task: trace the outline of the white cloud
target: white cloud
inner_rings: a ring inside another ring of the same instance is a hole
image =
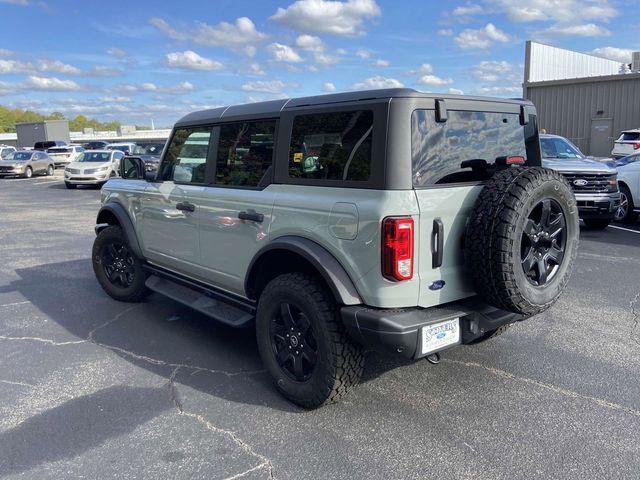
[[[633,50],[629,49],[620,48],[612,47],[603,47],[592,50],[592,53],[599,56],[624,63],[631,63]]]
[[[374,63],[375,66],[380,67],[388,67],[390,64],[391,63],[387,60],[381,59],[377,59]]]
[[[449,94],[462,95],[464,94],[464,91],[460,89],[454,88],[449,88],[448,92]]]
[[[567,36],[590,37],[597,37],[610,36],[611,32],[607,29],[593,23],[589,23],[587,24],[577,24],[567,25],[557,24],[545,30],[544,33],[545,33],[557,36]]]
[[[130,92],[141,91],[161,93],[171,93],[176,94],[189,92],[194,90],[195,86],[186,80],[175,85],[165,86],[158,86],[151,82],[145,82],[138,86],[132,85],[124,85],[120,86],[120,90]]]
[[[437,34],[441,36],[452,36],[453,34],[453,30],[451,29],[439,29],[438,31],[437,29]]]
[[[119,69],[109,67],[107,66],[97,65],[93,67],[88,71],[80,73],[85,76],[102,77],[113,77],[122,75],[123,71]]]
[[[183,52],[176,52],[168,53],[165,57],[165,63],[168,67],[190,70],[195,70],[212,71],[224,69],[224,65],[221,62],[200,56],[199,54],[191,50],[187,50]]]
[[[133,100],[129,97],[125,96],[105,96],[97,98],[100,102],[111,103],[125,103],[130,102]]]
[[[0,59],[0,74],[11,74],[33,72],[35,67],[31,64],[22,62],[16,60],[8,59]]]
[[[419,78],[418,83],[426,85],[435,86],[442,86],[452,84],[453,80],[450,78],[442,78],[432,74],[428,74],[423,76]]]
[[[106,51],[108,55],[113,56],[117,58],[125,58],[129,56],[127,52],[121,49],[115,47],[111,47],[106,50]]]
[[[72,80],[62,80],[55,77],[43,77],[32,75],[31,74],[21,86],[22,89],[26,89],[48,91],[77,91],[82,89],[82,87]]]
[[[484,81],[492,82],[500,80],[513,73],[513,65],[506,61],[483,61],[473,67],[472,72],[473,76],[478,79]]]
[[[361,82],[356,83],[351,86],[351,90],[368,90],[372,89],[393,88],[400,88],[404,86],[401,82],[393,78],[389,78],[378,75],[367,79]]]
[[[335,92],[337,89],[334,83],[330,82],[327,82],[323,84],[323,91],[329,93]]]
[[[459,6],[454,9],[452,13],[456,16],[466,16],[478,14],[483,13],[483,8],[477,4],[468,3],[463,6]]]
[[[29,4],[28,0],[0,0],[0,3],[6,3],[19,6],[26,6]]]
[[[516,22],[549,21],[565,22],[569,24],[587,20],[607,21],[616,16],[618,12],[605,0],[492,0],[506,14],[509,20]]]
[[[266,73],[263,69],[259,63],[255,62],[249,65],[248,72],[249,73],[253,75],[265,75]]]
[[[277,62],[290,63],[297,63],[302,61],[301,56],[290,46],[278,43],[272,43],[267,46],[267,50],[273,60]]]
[[[363,49],[360,49],[355,52],[355,53],[359,58],[366,59],[370,58],[371,53],[367,50]]]
[[[78,75],[82,73],[80,69],[71,65],[63,63],[59,60],[45,60],[47,59],[39,61],[38,70],[42,72],[49,72],[60,73],[70,75]]]
[[[150,19],[150,23],[170,38],[181,41],[192,41],[199,45],[210,46],[223,46],[236,51],[242,51],[251,57],[256,54],[256,45],[266,39],[267,35],[257,30],[254,23],[248,17],[239,17],[233,24],[226,22],[221,22],[213,26],[202,22],[196,22],[195,26],[189,26],[181,31],[172,26],[166,21],[160,18],[154,18]]]
[[[282,93],[285,89],[292,88],[296,88],[298,85],[286,83],[280,80],[270,80],[268,81],[256,81],[248,82],[242,85],[241,89],[245,91],[267,93],[274,94],[278,94]]]
[[[493,86],[491,87],[482,87],[477,91],[484,95],[505,95],[522,94],[522,88],[518,86]]]
[[[295,45],[299,48],[306,51],[315,52],[321,52],[325,50],[325,46],[323,42],[319,37],[306,34],[304,34],[297,37],[295,41]]]
[[[431,64],[427,63],[423,63],[421,66],[416,69],[412,70],[410,70],[406,73],[409,75],[422,75],[431,74],[433,71],[433,67]]]
[[[366,19],[370,20],[380,15],[381,11],[375,0],[349,0],[345,1],[311,0],[297,0],[286,8],[279,8],[270,19],[283,24],[295,30],[307,33],[323,33],[344,36],[352,36],[364,34],[363,24]]]
[[[484,49],[489,48],[495,42],[509,42],[509,36],[491,23],[487,23],[484,28],[476,29],[465,29],[454,39],[455,43],[461,48],[466,49],[476,49],[474,48]]]

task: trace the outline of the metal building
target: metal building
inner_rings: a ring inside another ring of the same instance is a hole
[[[591,55],[528,41],[526,45],[523,96],[533,102],[537,107],[540,128],[550,133],[561,135],[570,139],[586,154],[605,157],[610,155],[614,142],[622,130],[640,128],[640,71],[617,73],[629,69],[625,64]]]
[[[46,121],[16,123],[17,141],[18,147],[33,147],[36,142],[41,141],[55,140],[70,141],[68,120],[44,120]]]

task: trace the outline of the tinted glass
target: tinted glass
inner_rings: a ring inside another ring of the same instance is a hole
[[[161,173],[157,178],[161,180],[171,180],[184,183],[205,183],[206,162],[208,153],[211,131],[211,127],[198,127],[196,128],[182,128],[176,130],[170,144],[164,159]]]
[[[372,149],[373,113],[367,110],[304,115],[296,116],[293,123],[289,160],[289,176],[293,178],[353,181],[366,181],[370,177]]]
[[[73,151],[73,149],[71,148],[57,147],[53,148],[50,148],[46,151],[49,153],[57,154],[64,153],[72,153]]]
[[[99,162],[101,163],[109,161],[111,154],[107,152],[85,152],[81,154],[77,161],[82,162]]]
[[[134,161],[135,157],[126,157],[122,160],[121,169],[121,174],[122,178],[129,179],[137,179],[141,178],[139,172],[137,163]]]
[[[535,122],[530,121],[527,129],[519,123],[519,115],[487,112],[448,111],[448,121],[440,123],[435,121],[435,112],[431,110],[416,110],[412,115],[412,156],[413,184],[418,187],[439,184],[483,181],[491,177],[496,168],[496,161],[504,162],[506,156],[522,156],[528,163],[526,140],[525,136],[537,138]]]
[[[272,164],[274,145],[275,121],[261,121],[229,124],[220,126],[220,136],[217,154],[215,184],[224,185],[250,187],[258,187]]]
[[[639,141],[640,139],[640,132],[624,132],[619,139],[619,140],[624,141]]]
[[[7,159],[10,160],[21,161],[25,161],[30,160],[32,156],[32,152],[13,152],[7,156]]]
[[[584,158],[584,156],[572,143],[560,138],[541,138],[540,140],[542,155],[543,158]]]

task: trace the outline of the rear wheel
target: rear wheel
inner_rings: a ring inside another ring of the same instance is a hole
[[[611,222],[611,220],[607,219],[585,219],[584,222],[586,227],[593,230],[603,230],[607,228]]]
[[[136,302],[142,300],[149,292],[145,285],[146,275],[142,267],[142,262],[131,252],[120,226],[109,226],[101,231],[94,241],[92,255],[92,262],[95,275],[103,289],[114,299],[127,302]]]
[[[288,399],[304,408],[314,408],[339,400],[359,381],[364,367],[364,358],[360,347],[347,336],[339,316],[339,310],[330,292],[314,278],[302,273],[291,273],[279,276],[268,284],[259,299],[256,321],[256,330],[259,350],[263,362],[274,379],[277,389]]]
[[[621,199],[619,207],[616,211],[615,218],[616,221],[624,223],[628,223],[632,222],[635,218],[634,208],[635,208],[632,195],[629,188],[625,184],[620,184],[620,191]]]

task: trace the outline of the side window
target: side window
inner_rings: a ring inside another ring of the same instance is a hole
[[[371,171],[373,125],[373,112],[367,110],[301,115],[294,117],[289,158],[289,178],[353,181],[365,181],[369,179]]]
[[[258,187],[265,176],[269,174],[273,160],[275,125],[276,121],[258,121],[227,124],[220,125],[220,137],[217,151],[215,184],[222,185],[245,187]]]
[[[411,134],[413,186],[418,187],[440,184],[460,183],[484,181],[491,177],[497,168],[501,168],[500,162],[505,161],[508,156],[517,156],[525,158],[525,163],[529,163],[527,144],[528,140],[527,136],[535,135],[535,128],[526,129],[519,123],[519,114],[484,112],[458,111],[448,110],[448,121],[440,123],[435,121],[435,112],[431,110],[415,110],[412,115],[412,130]],[[530,125],[535,125],[535,117],[530,116]]]
[[[113,159],[114,161],[118,161],[124,158],[124,153],[119,151],[117,151],[113,153]]]
[[[195,127],[193,128],[182,128],[175,130],[161,167],[161,171],[157,178],[160,180],[171,180],[183,183],[205,183],[205,178],[206,164],[208,153],[211,134],[211,127]]]

